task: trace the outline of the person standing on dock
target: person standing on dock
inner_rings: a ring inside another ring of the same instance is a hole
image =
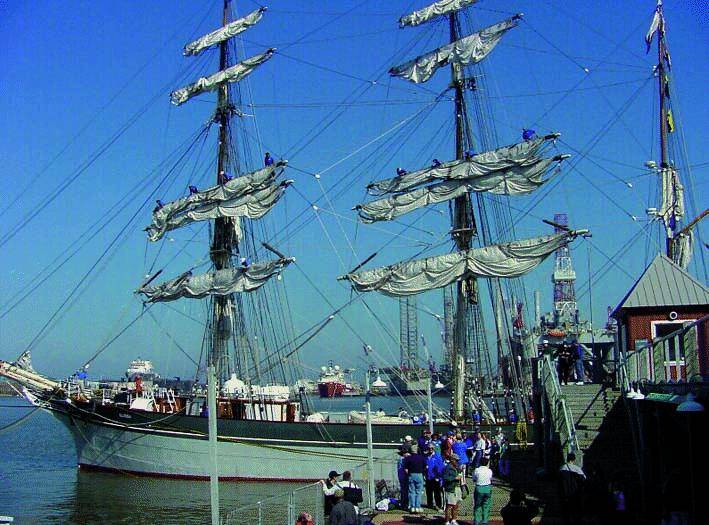
[[[474,497],[474,517],[476,525],[487,525],[489,520],[489,516],[492,505],[492,479],[493,475],[492,471],[488,466],[489,460],[487,457],[483,457],[480,462],[480,466],[473,471],[472,477],[475,484]]]
[[[425,483],[427,506],[431,509],[440,510],[443,508],[442,499],[442,492],[441,481],[444,464],[442,457],[436,453],[433,445],[431,443],[426,452],[426,476]]]
[[[335,491],[340,488],[337,479],[340,475],[338,472],[333,470],[329,472],[327,480],[321,480],[324,497],[324,513],[326,516],[330,514],[332,508],[335,503]]]
[[[417,445],[414,445],[410,454],[404,460],[403,464],[404,470],[408,478],[408,487],[409,509],[411,513],[422,513],[423,511],[421,502],[424,488],[424,473],[426,472],[427,460],[426,456],[418,453]]]
[[[337,489],[334,494],[335,502],[329,516],[328,525],[357,525],[358,519],[356,510],[353,504],[344,499],[344,493],[343,489]]]
[[[458,466],[462,473],[463,477],[463,484],[465,484],[466,476],[467,464],[468,466],[467,448],[462,436],[461,433],[457,433],[453,442],[452,447],[452,452],[459,457]]]
[[[568,344],[564,343],[558,350],[558,375],[559,383],[564,385],[568,384],[571,371],[572,357],[572,353]]]
[[[575,365],[576,385],[583,385],[585,377],[584,376],[584,360],[585,354],[583,346],[574,339],[572,347],[572,353],[575,360]]]
[[[446,525],[458,525],[457,519],[459,506],[462,501],[462,488],[461,490],[462,475],[458,467],[458,456],[455,454],[451,454],[443,472],[443,479],[446,503],[445,513]]]
[[[405,460],[410,454],[410,448],[400,448],[398,455],[400,456],[397,465],[397,471],[400,488],[400,493],[399,504],[402,509],[408,508],[409,499],[408,494],[409,490],[408,483],[408,477],[404,465]]]
[[[581,467],[575,464],[576,455],[572,452],[567,455],[567,461],[559,470],[559,491],[561,499],[562,513],[562,517],[564,525],[570,525],[581,523],[583,512],[583,503],[584,485],[586,481],[586,476]]]

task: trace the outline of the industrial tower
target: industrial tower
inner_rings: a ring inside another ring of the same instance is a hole
[[[555,257],[555,267],[552,279],[554,286],[554,324],[559,327],[564,326],[575,326],[578,322],[578,310],[574,285],[576,277],[572,264],[569,248],[566,245],[556,250]],[[568,227],[568,219],[567,214],[554,214],[555,232],[560,233],[566,230],[563,227]]]

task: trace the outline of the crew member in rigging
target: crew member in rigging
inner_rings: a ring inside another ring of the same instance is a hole
[[[264,166],[268,167],[274,164],[274,160],[271,156],[269,152],[265,152],[264,161]]]
[[[189,194],[191,195],[196,194],[199,192],[198,188],[194,185],[190,185],[188,189],[189,189]]]
[[[156,207],[154,208],[153,213],[155,213],[160,210],[164,206],[163,202],[159,199],[157,199],[156,202]]]
[[[523,140],[528,141],[533,139],[536,135],[535,129],[531,129],[523,128],[522,132],[522,136]]]
[[[409,172],[403,168],[399,167],[398,166],[396,170],[397,176],[402,176],[407,174]]]

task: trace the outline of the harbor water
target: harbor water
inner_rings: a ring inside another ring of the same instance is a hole
[[[0,515],[14,516],[16,524],[164,524],[207,523],[210,515],[209,486],[208,482],[141,477],[121,474],[79,471],[76,464],[77,460],[72,436],[64,426],[51,415],[41,410],[35,410],[22,399],[13,397],[0,397],[0,448],[2,455],[0,474]],[[254,504],[258,501],[294,490],[298,485],[289,483],[226,482],[220,484],[220,503],[223,513]],[[372,410],[384,409],[387,413],[396,413],[402,406],[411,413],[422,411],[426,401],[419,398],[377,397],[372,400]],[[315,410],[338,412],[363,409],[364,396],[330,399],[311,398]],[[433,401],[442,409],[447,410],[449,399],[440,397]],[[323,477],[338,465],[323,461]],[[29,416],[16,426],[7,427],[24,416]]]

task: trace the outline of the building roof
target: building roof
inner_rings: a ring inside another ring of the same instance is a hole
[[[709,289],[664,255],[659,253],[615,309],[613,315],[617,313],[622,309],[645,307],[680,306],[705,305],[709,304]]]

